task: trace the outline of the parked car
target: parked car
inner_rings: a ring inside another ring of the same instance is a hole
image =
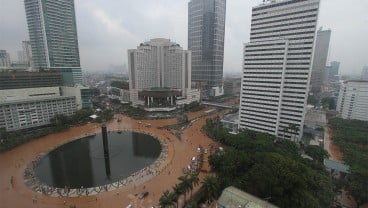
[[[142,199],[146,197],[147,195],[148,197],[149,192],[147,191],[145,191],[141,193],[138,195],[139,200],[140,199]]]

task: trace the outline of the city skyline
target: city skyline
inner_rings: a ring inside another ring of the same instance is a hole
[[[124,2],[112,1],[109,5],[99,1],[93,2],[82,0],[75,0],[76,8],[78,35],[82,68],[87,71],[98,70],[105,70],[110,64],[119,65],[127,64],[126,51],[142,41],[154,37],[166,37],[182,44],[185,49],[187,48],[187,8],[188,0],[174,2],[166,0],[144,2],[141,0],[133,2]],[[365,52],[364,43],[368,43],[368,37],[363,34],[368,34],[368,18],[365,14],[364,8],[368,3],[357,0],[349,4],[341,0],[322,0],[318,27],[322,26],[326,29],[332,29],[330,52],[328,62],[335,60],[341,62],[341,71],[343,75],[349,73],[359,75],[363,66],[367,63],[367,56]],[[243,43],[249,42],[251,7],[259,4],[261,0],[251,2],[235,1],[228,1],[226,21],[224,73],[241,72],[241,60]],[[1,4],[8,6],[0,8],[0,25],[0,44],[2,48],[10,53],[12,60],[16,59],[17,51],[21,49],[21,40],[28,40],[28,34],[23,1],[0,0]],[[135,18],[127,18],[133,15]]]

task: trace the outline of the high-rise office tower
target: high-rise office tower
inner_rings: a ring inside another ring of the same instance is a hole
[[[321,91],[321,87],[323,83],[325,73],[326,63],[328,55],[329,46],[331,34],[331,30],[322,30],[322,28],[320,28],[317,33],[316,42],[312,67],[311,82],[310,81],[311,88],[311,92],[315,93],[319,93]]]
[[[226,8],[226,0],[191,0],[188,4],[188,48],[192,53],[192,81],[197,84],[198,87],[200,84],[205,96],[215,96],[223,94],[223,71],[224,49],[225,24]]]
[[[24,62],[30,67],[33,68],[34,66],[33,61],[32,50],[30,41],[22,41],[22,45],[23,53]]]
[[[308,94],[315,37],[320,0],[285,0],[283,1],[267,1],[260,5],[253,8],[252,13],[250,40],[244,47],[244,55],[240,110],[239,117],[239,127],[267,133],[283,138],[300,139],[302,134],[306,107],[306,103]]]
[[[76,84],[82,82],[77,34],[75,13],[74,0],[24,0],[30,39],[35,70],[54,70],[63,73],[65,84],[70,85]]]
[[[334,61],[332,61],[329,66],[326,66],[325,73],[325,80],[326,84],[333,82],[340,80],[339,79],[338,75],[339,73],[340,62]]]

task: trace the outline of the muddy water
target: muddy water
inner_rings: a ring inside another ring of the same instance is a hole
[[[160,142],[151,136],[144,134],[129,132],[115,133],[113,132],[108,134],[108,147],[109,145],[108,157],[104,157],[103,143],[101,134],[84,138],[68,143],[57,148],[41,159],[39,164],[34,170],[40,181],[50,186],[62,188],[66,187],[73,188],[78,188],[82,187],[86,188],[99,186],[115,182],[128,177],[132,174],[152,164],[159,156],[161,151]]]

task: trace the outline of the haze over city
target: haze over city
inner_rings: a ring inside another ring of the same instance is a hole
[[[237,207],[262,208],[368,208],[368,35],[367,0],[137,0],[0,0],[0,207],[77,208],[185,208],[189,207],[216,208]]]
[[[79,46],[82,70],[87,71],[105,70],[110,65],[122,65],[127,63],[127,49],[134,48],[140,43],[151,38],[162,37],[169,38],[178,43],[186,49],[187,45],[187,4],[188,0],[153,0],[121,1],[115,0],[107,2],[101,1],[75,0]],[[327,64],[331,61],[341,61],[340,74],[360,74],[362,67],[368,63],[368,55],[366,51],[368,44],[368,16],[366,12],[368,1],[360,0],[345,1],[341,0],[322,0],[319,17],[318,26],[332,30],[330,49]],[[251,8],[262,2],[261,0],[252,1],[236,0],[227,1],[224,72],[228,73],[241,72],[243,43],[249,42],[249,35],[251,19]],[[5,0],[0,0],[0,47],[9,51],[12,61],[17,59],[16,51],[21,49],[21,41],[29,39],[23,1]]]

